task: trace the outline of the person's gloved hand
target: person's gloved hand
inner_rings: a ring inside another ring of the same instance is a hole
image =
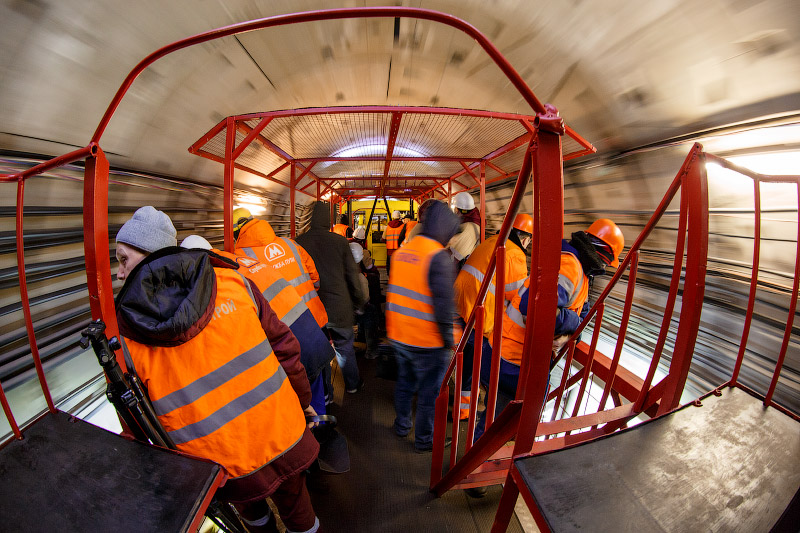
[[[309,405],[308,407],[303,410],[306,416],[309,417],[315,417],[318,415],[313,407],[314,406]],[[315,427],[319,425],[319,422],[316,422],[312,421],[307,423],[307,427],[310,429]]]
[[[554,337],[553,342],[552,349],[554,353],[557,353],[564,345],[570,337],[570,335],[565,334],[563,335]]]

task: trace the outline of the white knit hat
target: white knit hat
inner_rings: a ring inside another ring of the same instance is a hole
[[[189,235],[180,243],[180,247],[188,249],[201,249],[210,250],[212,247],[210,243],[206,239],[201,236],[197,235]]]
[[[116,243],[125,243],[143,251],[151,253],[163,248],[177,245],[176,230],[169,216],[151,206],[145,206],[138,209],[130,220],[123,225],[117,234]]]

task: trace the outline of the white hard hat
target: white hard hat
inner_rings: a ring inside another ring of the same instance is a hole
[[[463,191],[458,193],[455,197],[455,207],[458,209],[467,210],[471,210],[475,208],[475,204],[473,198],[467,191]]]
[[[396,210],[392,212],[392,219],[399,220],[401,217],[401,212],[398,210]]]
[[[357,243],[350,243],[349,246],[354,259],[356,263],[360,263],[363,258],[363,249],[361,245]]]
[[[208,250],[213,249],[211,245],[206,239],[201,236],[197,235],[189,235],[180,243],[180,247],[188,249],[203,249]]]
[[[364,239],[366,235],[366,231],[364,227],[363,226],[359,226],[354,230],[353,234],[353,238],[357,239],[362,240]]]

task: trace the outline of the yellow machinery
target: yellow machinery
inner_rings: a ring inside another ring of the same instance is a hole
[[[360,226],[366,227],[367,247],[376,266],[385,266],[387,257],[386,248],[381,237],[391,217],[391,212],[396,210],[406,215],[413,209],[415,219],[419,205],[411,200],[384,200],[379,198],[376,204],[375,199],[367,200],[354,200],[349,203],[352,211],[352,226],[354,230]],[[342,204],[340,212],[346,213],[346,204]],[[367,219],[372,211],[371,224],[367,225]],[[387,204],[389,210],[387,214]]]

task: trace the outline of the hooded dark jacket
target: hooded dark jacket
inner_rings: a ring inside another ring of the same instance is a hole
[[[432,295],[434,315],[446,347],[454,345],[457,340],[453,338],[453,323],[456,316],[454,288],[455,272],[452,260],[446,250],[441,250],[435,254],[431,261],[429,269],[428,284]],[[457,231],[460,223],[459,217],[454,214],[447,205],[441,202],[435,202],[426,210],[421,224],[420,234],[431,238],[445,246]]]
[[[329,322],[332,326],[344,328],[354,326],[354,310],[363,307],[369,296],[363,291],[359,277],[360,273],[351,253],[347,238],[331,232],[330,205],[324,202],[316,202],[313,208],[309,230],[295,239],[297,243],[305,249],[315,262],[320,279],[320,286],[317,292],[327,312]]]
[[[166,347],[178,346],[196,337],[210,321],[213,314],[217,288],[214,268],[227,268],[238,269],[239,264],[205,250],[186,250],[175,246],[156,251],[145,258],[131,271],[115,301],[119,331],[123,336],[143,344]],[[307,429],[299,442],[278,458],[250,474],[230,481],[216,493],[224,501],[240,502],[256,500],[268,496],[288,477],[303,471],[315,460],[319,447],[311,432]],[[279,320],[254,283],[250,281],[261,324],[275,355],[283,368],[303,408],[309,405],[312,392],[304,368],[300,361],[300,347],[296,338],[285,324]]]

